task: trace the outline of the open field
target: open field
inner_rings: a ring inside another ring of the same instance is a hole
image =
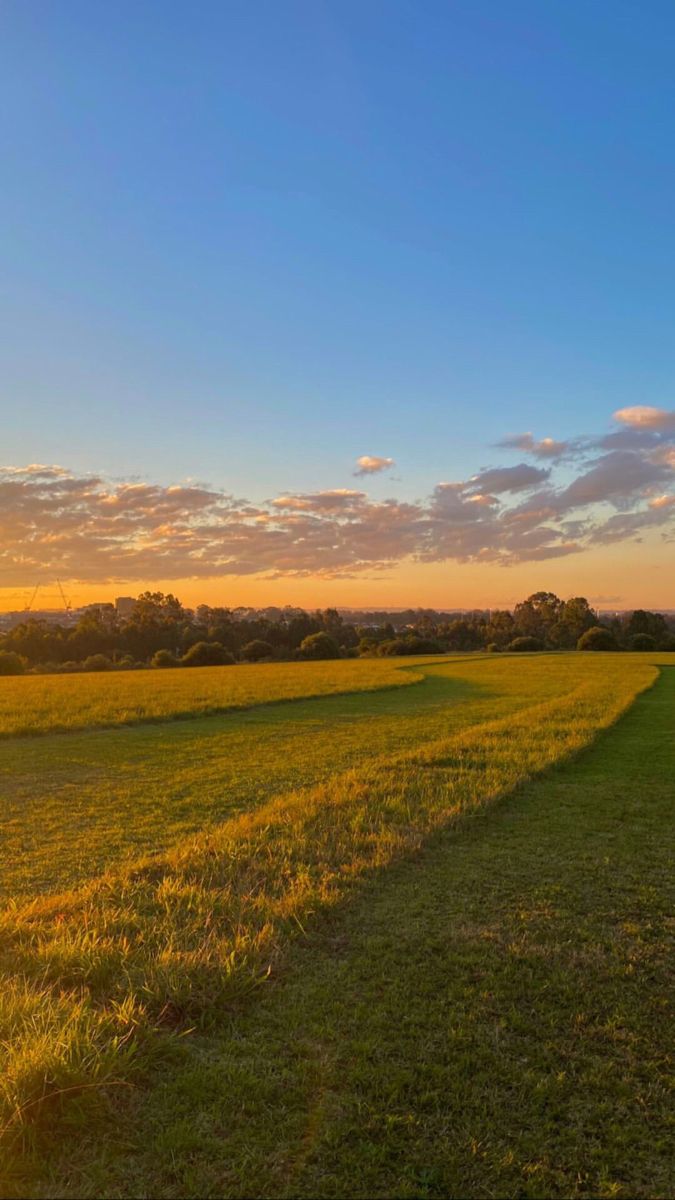
[[[674,767],[675,675],[658,655],[572,655],[458,658],[446,663],[366,663],[358,689],[385,687],[335,696],[337,664],[324,664],[316,698],[167,723],[3,741],[0,747],[4,847],[0,1022],[6,1195],[401,1195],[666,1195],[669,1183],[664,1124],[667,872]],[[413,684],[391,688],[396,672]]]
[[[19,736],[138,724],[143,722],[196,717],[280,701],[405,685],[414,682],[415,673],[400,673],[399,661],[345,660],[336,662],[275,663],[241,666],[235,672],[230,667],[131,671],[67,676],[31,676],[1,679],[0,694],[0,736]]]
[[[444,664],[400,665],[394,675],[389,663],[366,662],[359,683],[371,685],[380,677],[387,690],[327,696],[321,690],[343,679],[342,664],[322,665],[316,697],[194,719],[40,737],[29,744],[17,737],[0,743],[1,820],[6,864],[0,884],[0,895],[30,895],[73,885],[128,857],[165,848],[236,813],[265,803],[271,796],[325,781],[336,775],[500,717],[573,689],[581,676],[578,658],[557,659],[555,672],[544,657],[519,662],[492,656]],[[217,678],[244,677],[255,671],[258,679],[270,670],[272,695],[279,682],[275,667],[211,668]],[[208,675],[209,671],[180,671],[145,673],[150,680],[170,674],[183,688],[193,675]],[[76,703],[80,702],[82,676],[59,679],[71,684]],[[200,677],[193,684],[197,704],[201,703],[205,684]],[[109,677],[98,677],[99,690],[106,695]],[[392,679],[411,683],[409,687],[391,686]]]

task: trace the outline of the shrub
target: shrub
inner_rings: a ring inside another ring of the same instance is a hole
[[[675,652],[675,635],[671,634],[668,634],[661,640],[660,649],[668,652]]]
[[[234,663],[234,658],[220,642],[199,641],[190,647],[179,661],[182,666],[189,667],[225,665],[230,665]]]
[[[500,652],[500,647],[496,642],[492,642],[486,645],[486,651],[490,653],[496,653]]]
[[[304,637],[299,649],[300,656],[305,659],[318,660],[336,659],[340,657],[340,650],[334,639],[325,632],[318,632]]]
[[[154,655],[151,661],[151,665],[156,668],[169,668],[178,666],[177,658],[167,649],[159,649]]]
[[[111,661],[105,654],[94,654],[86,658],[83,663],[83,670],[88,671],[105,671],[111,669],[112,665]]]
[[[404,655],[409,653],[406,642],[403,638],[396,638],[392,639],[388,639],[380,643],[377,652],[381,656],[389,656]]]
[[[601,626],[594,626],[585,632],[578,640],[577,645],[577,650],[608,651],[615,650],[618,648],[614,636],[609,629]]]
[[[419,636],[409,636],[404,639],[407,648],[405,652],[409,654],[434,654],[443,653],[443,649],[439,642],[432,638]]]
[[[647,633],[638,633],[629,639],[630,649],[634,651],[652,651],[656,649],[656,639],[651,635]]]
[[[540,651],[544,649],[544,644],[539,638],[532,636],[519,636],[510,642],[507,648],[510,651],[520,652],[535,651]]]
[[[399,637],[380,643],[378,653],[384,656],[412,655],[425,654],[437,654],[445,652],[439,643],[433,639],[412,635],[408,635],[404,637]]]
[[[274,650],[271,644],[261,639],[255,639],[241,649],[241,657],[246,661],[253,662],[257,662],[273,656]]]
[[[0,676],[13,676],[25,674],[26,663],[26,659],[17,653],[10,651],[0,651]]]

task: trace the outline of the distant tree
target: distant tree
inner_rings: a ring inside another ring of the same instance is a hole
[[[551,629],[560,619],[564,603],[552,592],[539,591],[533,594],[523,602],[515,606],[513,617],[517,632],[521,636],[534,636],[544,641],[548,640],[548,636]]]
[[[343,625],[331,635],[335,638],[341,648],[348,650],[356,650],[360,639],[354,626],[343,622]]]
[[[196,627],[197,637],[207,635],[211,641],[219,642],[229,650],[238,650],[241,643],[240,630],[240,623],[235,621],[229,608],[212,608],[202,603],[197,609],[197,623]]]
[[[93,606],[85,610],[79,618],[74,628],[67,631],[64,640],[68,655],[75,660],[81,660],[96,654],[104,654],[109,657],[114,653],[119,642],[119,627],[117,614],[113,604]]]
[[[564,649],[571,649],[575,647],[579,639],[585,631],[597,625],[597,615],[584,597],[575,597],[564,602],[558,614],[558,619],[548,628],[548,638],[551,644],[557,648]]]
[[[105,654],[94,654],[86,658],[83,662],[82,666],[85,671],[95,672],[106,671],[112,669],[112,662]]]
[[[255,639],[243,647],[241,651],[241,656],[245,661],[256,662],[272,657],[274,652],[272,646],[269,642],[259,639]]]
[[[133,654],[137,658],[149,658],[159,649],[169,649],[175,651],[184,644],[184,637],[191,623],[190,615],[183,607],[178,599],[171,594],[146,591],[138,597],[129,619],[125,624],[123,633],[124,649]]]
[[[306,637],[314,633],[321,631],[321,627],[316,620],[303,613],[292,618],[288,624],[288,635],[290,648],[294,649],[298,648]]]
[[[0,651],[0,676],[16,676],[24,674],[26,667],[26,659],[17,653],[12,651]]]
[[[507,647],[509,651],[517,652],[540,651],[545,648],[544,643],[542,639],[534,636],[519,636],[509,643]]]
[[[130,619],[136,623],[153,622],[166,622],[173,623],[185,620],[188,614],[178,599],[173,594],[147,591],[140,594],[137,599]]]
[[[201,641],[192,645],[180,659],[180,665],[187,667],[229,665],[234,663],[234,658],[220,642],[213,642]]]
[[[51,623],[43,619],[30,618],[5,634],[2,640],[2,649],[20,654],[32,665],[49,661],[59,663],[70,657],[67,651],[67,631],[59,625]]]
[[[320,626],[320,630],[328,633],[334,636],[342,629],[344,622],[342,617],[336,608],[327,608],[324,610],[317,610],[314,616],[314,618]]]
[[[513,639],[514,621],[512,614],[508,611],[504,610],[493,610],[485,630],[485,636],[488,643],[496,644],[499,647],[504,646]]]
[[[160,649],[152,656],[151,665],[156,668],[173,668],[179,665],[178,661],[173,653],[166,649]]]
[[[643,610],[635,610],[630,616],[625,627],[625,633],[630,645],[634,636],[645,634],[654,638],[656,643],[668,635],[667,622],[662,614]]]
[[[336,659],[340,657],[340,649],[334,638],[324,631],[320,631],[304,638],[299,649],[300,656],[304,659],[319,660],[325,660]]]
[[[485,626],[479,627],[474,623],[461,618],[440,627],[439,632],[445,646],[448,650],[465,651],[477,649],[483,645]]]
[[[636,633],[629,639],[629,646],[631,650],[636,651],[648,652],[656,649],[656,638],[648,633]]]
[[[429,613],[424,613],[415,620],[414,625],[415,631],[419,636],[429,638],[435,638],[437,631],[437,624]]]
[[[408,654],[436,654],[443,653],[443,648],[437,639],[431,637],[421,636],[409,636],[404,639]]]
[[[401,637],[384,640],[379,643],[377,652],[379,656],[402,656],[410,653],[406,639]]]
[[[580,638],[577,644],[577,649],[584,651],[610,651],[618,649],[618,645],[614,636],[610,630],[602,626],[594,626],[587,630]]]
[[[397,656],[427,654],[438,654],[443,652],[439,643],[434,639],[415,636],[410,634],[403,637],[399,637],[382,642],[378,647],[378,654],[382,656]]]

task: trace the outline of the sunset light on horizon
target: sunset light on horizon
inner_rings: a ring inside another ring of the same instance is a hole
[[[75,590],[74,602],[110,601],[121,590],[177,590],[186,604],[412,607],[509,607],[520,596],[540,589],[543,576],[561,595],[588,594],[598,608],[670,607],[675,577],[675,443],[675,412],[648,406],[633,406],[615,412],[608,433],[562,440],[525,433],[507,436],[486,451],[492,462],[464,480],[437,482],[426,500],[406,496],[404,466],[385,456],[359,455],[351,475],[369,480],[361,486],[286,491],[259,504],[194,480],[164,486],[143,481],[107,480],[95,474],[79,477],[65,467],[38,464],[0,468],[0,499],[3,511],[2,588],[0,596],[4,609],[21,608],[27,585],[40,589],[43,608],[57,580]],[[380,478],[378,495],[372,495],[374,475]]]

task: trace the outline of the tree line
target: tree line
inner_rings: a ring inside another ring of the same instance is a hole
[[[675,620],[662,614],[640,610],[602,621],[583,596],[563,601],[552,592],[536,592],[510,610],[497,610],[453,617],[425,610],[403,625],[399,614],[368,626],[346,620],[334,607],[309,613],[299,609],[272,617],[261,612],[242,618],[227,608],[201,605],[195,610],[186,609],[172,594],[146,591],[138,597],[129,616],[122,619],[112,604],[91,605],[72,626],[32,617],[0,636],[0,674],[186,666],[223,665],[227,663],[440,653],[451,651],[518,651],[588,649],[627,650],[675,650]]]

